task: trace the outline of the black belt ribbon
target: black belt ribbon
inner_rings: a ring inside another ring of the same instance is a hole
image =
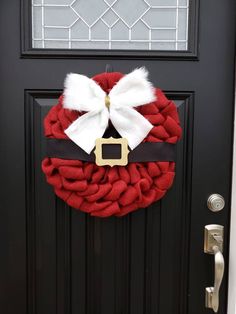
[[[174,144],[163,142],[146,142],[138,145],[135,149],[130,151],[128,155],[128,162],[141,162],[164,161],[175,161],[176,157],[176,145]],[[48,157],[66,159],[78,160],[90,162],[95,162],[95,156],[93,152],[88,154],[71,140],[62,139],[46,138],[46,156]],[[121,154],[121,148],[119,144],[107,144],[103,146],[103,159],[119,159]]]

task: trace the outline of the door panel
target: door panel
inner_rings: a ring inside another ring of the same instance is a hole
[[[205,288],[213,284],[213,258],[203,252],[204,226],[213,223],[225,225],[224,252],[226,263],[225,275],[220,293],[220,314],[226,313],[227,297],[228,243],[231,176],[232,131],[233,127],[233,95],[235,31],[234,1],[201,1],[199,25],[193,18],[194,27],[191,31],[199,29],[199,52],[197,56],[197,41],[188,52],[136,52],[130,51],[105,54],[100,51],[40,51],[29,49],[30,20],[24,15],[28,1],[22,1],[22,9],[19,2],[3,0],[0,5],[0,38],[1,42],[0,75],[1,87],[0,123],[1,202],[1,217],[0,222],[2,254],[0,272],[0,311],[9,314],[17,313],[28,314],[55,313],[106,314],[111,313],[154,314],[186,314],[213,313],[204,306]],[[163,200],[122,218],[97,219],[69,208],[53,194],[51,187],[47,185],[40,168],[41,161],[45,153],[45,142],[42,123],[44,117],[62,90],[65,75],[72,71],[90,76],[105,71],[106,64],[111,64],[114,70],[126,73],[139,66],[146,66],[150,73],[150,79],[154,85],[163,89],[177,104],[183,129],[183,137],[178,146],[176,177],[174,185]],[[207,197],[216,191],[225,197],[226,204],[224,209],[217,213],[210,212],[206,206]],[[20,35],[20,24],[23,31]]]
[[[32,310],[37,306],[37,313],[63,313],[71,309],[71,313],[144,313],[174,312],[177,307],[184,311],[186,304],[189,256],[188,251],[188,238],[190,218],[191,162],[193,118],[193,93],[166,92],[167,96],[175,101],[178,109],[183,129],[183,136],[178,146],[177,153],[177,161],[175,185],[164,199],[148,208],[122,218],[99,219],[71,209],[55,196],[50,186],[46,183],[41,168],[41,161],[45,155],[45,139],[43,129],[43,119],[52,105],[56,104],[59,92],[41,91],[25,91],[26,105],[25,120],[27,127],[26,131],[27,163],[27,229],[28,254],[27,269],[29,300],[29,306]]]

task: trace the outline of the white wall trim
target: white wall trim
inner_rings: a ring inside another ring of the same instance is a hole
[[[229,274],[228,297],[228,314],[236,314],[236,89],[235,91],[235,104],[234,127],[234,133],[233,156],[233,163],[232,182],[232,186],[231,209],[231,216],[230,237],[230,242],[229,265]]]

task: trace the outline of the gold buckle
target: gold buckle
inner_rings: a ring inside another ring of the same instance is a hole
[[[101,166],[108,165],[112,167],[115,166],[124,166],[128,164],[128,157],[129,151],[128,146],[128,142],[126,138],[115,138],[111,137],[109,138],[100,138],[96,139],[96,144],[95,148],[94,153],[96,157],[95,162],[98,166]],[[121,158],[117,159],[104,159],[102,156],[102,145],[106,145],[107,144],[119,144],[121,147]]]

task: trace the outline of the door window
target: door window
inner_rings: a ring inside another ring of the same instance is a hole
[[[32,0],[32,48],[48,49],[79,49],[124,50],[141,50],[146,51],[151,50],[188,51],[189,15],[189,0],[79,0]]]

